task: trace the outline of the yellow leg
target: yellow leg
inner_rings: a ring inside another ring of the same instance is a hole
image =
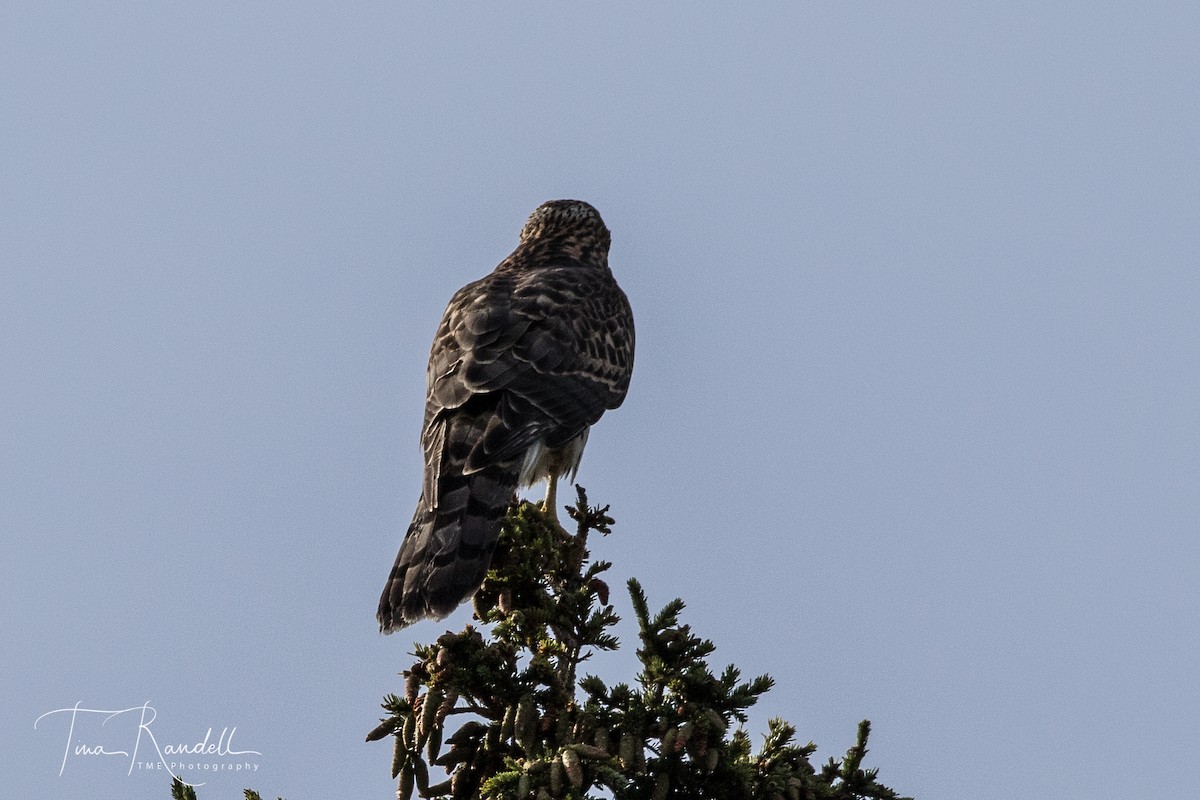
[[[546,496],[543,505],[544,511],[550,515],[553,521],[561,527],[558,522],[557,511],[557,476],[551,476],[548,480]]]

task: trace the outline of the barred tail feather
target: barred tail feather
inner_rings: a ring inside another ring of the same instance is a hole
[[[446,616],[478,589],[490,564],[503,518],[516,493],[520,464],[505,462],[465,475],[461,473],[441,476],[436,510],[430,509],[424,501],[419,503],[381,597],[377,616],[382,634],[388,634],[428,617],[439,618]]]

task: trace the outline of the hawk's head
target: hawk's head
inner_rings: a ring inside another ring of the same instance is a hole
[[[520,239],[523,243],[536,239],[555,237],[569,238],[600,245],[606,251],[610,240],[610,234],[597,210],[587,202],[576,200],[552,200],[542,204],[531,214],[521,231]]]

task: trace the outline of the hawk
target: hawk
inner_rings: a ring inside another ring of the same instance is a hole
[[[595,208],[579,200],[555,200],[540,205],[523,225],[518,246],[491,274],[460,289],[450,300],[434,339],[427,369],[427,396],[421,442],[424,453],[424,476],[420,500],[381,597],[377,616],[382,633],[390,633],[426,617],[443,618],[478,589],[490,564],[502,521],[519,488],[548,481],[545,509],[555,514],[556,479],[576,474],[590,428],[606,410],[622,405],[633,368],[634,330],[631,308],[608,267],[610,233]]]

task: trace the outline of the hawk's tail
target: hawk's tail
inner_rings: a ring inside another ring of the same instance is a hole
[[[491,562],[502,520],[516,493],[520,466],[520,462],[496,464],[466,475],[461,474],[441,475],[437,509],[429,510],[423,497],[420,501],[381,597],[377,616],[382,634],[388,634],[426,617],[440,618],[449,614],[479,587]]]

